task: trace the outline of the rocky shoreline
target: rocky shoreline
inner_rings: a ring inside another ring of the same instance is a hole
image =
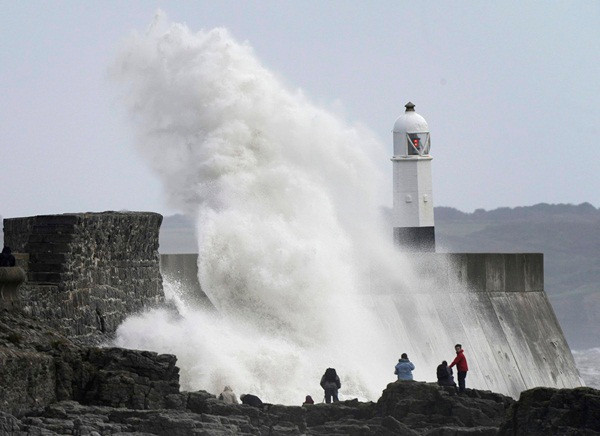
[[[261,410],[245,405],[228,405],[216,399],[215,395],[204,391],[181,393],[175,356],[144,351],[78,345],[44,324],[20,312],[3,310],[0,314],[0,435],[151,435],[431,435],[497,435],[600,434],[600,391],[589,388],[563,389],[537,388],[524,392],[518,401],[496,393],[471,389],[459,396],[451,389],[424,382],[396,382],[388,384],[378,402],[349,401],[300,407],[295,406],[267,405]]]

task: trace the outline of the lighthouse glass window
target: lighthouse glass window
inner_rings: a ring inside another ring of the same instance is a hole
[[[426,133],[407,133],[407,143],[408,155],[428,155],[430,146],[429,133],[425,132]]]

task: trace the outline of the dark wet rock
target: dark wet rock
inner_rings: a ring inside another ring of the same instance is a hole
[[[219,401],[207,392],[180,393],[195,410],[204,410],[200,413],[189,410],[161,409],[136,409],[89,405],[83,405],[74,401],[57,402],[30,416],[23,416],[19,419],[5,413],[0,414],[0,434],[32,435],[37,434],[78,434],[82,435],[107,434],[187,435],[191,434],[224,435],[364,435],[486,436],[498,434],[498,426],[456,424],[452,417],[452,410],[446,424],[439,424],[441,414],[438,409],[427,413],[417,413],[423,421],[418,427],[403,421],[414,413],[408,411],[401,420],[391,415],[379,416],[384,404],[352,402],[347,404],[317,405],[304,407],[273,405],[267,405],[262,409],[241,405],[229,405]],[[510,409],[512,413],[502,428],[501,434],[595,434],[595,430],[588,422],[596,412],[593,401],[599,395],[597,390],[580,388],[580,392],[566,390],[557,397],[545,397],[535,392],[527,391],[532,411],[546,409],[555,402],[560,405],[566,416],[568,410],[586,411],[587,421],[576,421],[587,427],[555,426],[550,422],[539,428],[541,421],[522,414],[523,410],[515,406]],[[435,399],[435,390],[439,390],[442,402],[445,391],[432,384],[422,386],[400,387],[393,383],[384,392],[387,404],[398,401],[395,395],[402,391],[404,400],[411,400],[406,395],[417,393]],[[498,404],[508,404],[502,396],[473,390],[466,396],[455,396],[450,400],[462,405],[462,410],[492,401]],[[520,416],[524,424],[513,423],[514,416]],[[501,420],[505,413],[503,408],[501,414],[493,420]],[[555,418],[564,424],[565,416]],[[422,404],[418,403],[417,411],[422,412]],[[414,396],[415,403],[423,399]],[[376,416],[368,417],[371,412]]]
[[[16,433],[20,430],[19,421],[13,416],[9,414],[4,412],[0,412],[0,434],[12,434]]]
[[[81,346],[62,336],[45,324],[16,311],[0,311],[0,435],[24,436],[66,434],[87,435],[203,435],[375,435],[482,436],[501,435],[584,434],[600,434],[600,392],[590,388],[556,389],[539,388],[524,392],[518,402],[500,394],[470,389],[458,396],[454,389],[441,387],[434,383],[399,381],[388,384],[377,403],[353,400],[330,404],[318,404],[301,407],[265,404],[260,408],[239,404],[226,404],[207,391],[183,392],[179,391],[179,373],[175,356],[135,350]]]
[[[497,427],[487,427],[480,426],[476,427],[440,427],[430,430],[425,433],[426,436],[493,436],[497,435],[498,429]]]
[[[160,355],[154,352],[130,350],[118,348],[83,347],[58,334],[46,325],[31,319],[19,312],[0,310],[0,410],[19,416],[35,412],[58,401],[75,400],[83,404],[88,404],[145,409],[167,408],[179,394],[179,370],[176,365],[176,358],[172,355]]]
[[[195,392],[185,393],[185,400],[186,408],[196,413],[208,413],[210,409],[210,403],[223,405],[225,404],[217,400],[215,395],[212,394],[205,391],[200,390]]]
[[[391,416],[413,429],[430,430],[437,427],[442,428],[498,428],[503,420],[507,409],[515,401],[508,397],[490,392],[467,389],[464,394],[459,395],[452,389],[440,388],[437,384],[412,381],[399,381],[388,384],[377,404],[377,414],[381,416]]]
[[[369,435],[390,436],[394,435],[413,436],[419,435],[419,433],[413,430],[391,417],[373,418],[368,420],[346,419],[338,421],[331,421],[321,425],[309,428],[307,434],[314,435]]]
[[[510,408],[508,418],[501,428],[499,435],[547,435],[551,434],[570,435],[585,435],[600,434],[600,391],[591,388],[582,387],[573,389],[536,388],[522,392],[517,402]]]
[[[95,370],[87,384],[81,399],[84,404],[94,404],[137,409],[150,409],[165,408],[167,404],[167,396],[179,393],[179,369],[175,366],[176,358],[172,355],[159,355],[153,352],[129,350],[118,348],[91,348],[84,357],[85,361]]]
[[[305,406],[306,412],[306,424],[311,427],[322,425],[330,421],[353,420],[351,419],[364,420],[375,417],[375,403],[370,402],[366,403],[361,403],[355,400],[331,404],[320,404],[309,406]]]

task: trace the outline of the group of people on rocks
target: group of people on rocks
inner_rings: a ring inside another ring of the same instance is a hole
[[[235,394],[230,386],[225,386],[223,391],[218,397],[219,400],[223,401],[228,404],[240,404]],[[257,396],[250,394],[241,394],[240,397],[241,404],[245,404],[251,406],[260,408],[264,405],[261,399]]]
[[[455,344],[456,356],[449,366],[445,360],[437,367],[436,372],[438,385],[443,386],[450,386],[456,388],[457,392],[461,393],[465,391],[465,382],[468,369],[467,361],[461,344]],[[326,403],[339,402],[338,391],[341,387],[341,381],[334,368],[327,368],[321,379],[320,384],[324,391],[324,399]],[[396,374],[398,380],[413,380],[412,372],[416,367],[409,359],[407,353],[402,353],[401,357],[395,367],[394,375]],[[225,386],[223,391],[217,398],[229,404],[239,404],[237,397],[230,386]],[[262,408],[264,404],[257,395],[247,394],[242,394],[240,398],[241,403],[255,407]],[[307,395],[302,405],[311,405],[315,403],[311,396]],[[452,368],[456,365],[458,376],[458,385],[455,383]]]
[[[455,344],[456,356],[449,366],[445,360],[436,368],[436,373],[438,385],[455,387],[460,394],[465,391],[465,383],[468,370],[468,364],[461,344]],[[395,373],[399,380],[413,380],[412,372],[416,367],[409,359],[406,353],[403,353],[395,367]],[[456,366],[458,375],[458,387],[455,383],[452,368],[454,366]]]
[[[339,401],[338,395],[338,391],[341,387],[341,381],[334,368],[327,368],[321,379],[320,385],[324,390],[324,399],[326,403],[337,402]],[[225,386],[223,392],[219,394],[218,399],[228,404],[240,404],[235,394],[230,386]],[[254,407],[261,408],[265,405],[256,395],[248,394],[240,395],[241,404],[249,405]],[[311,405],[315,403],[313,399],[310,395],[307,395],[302,405]]]

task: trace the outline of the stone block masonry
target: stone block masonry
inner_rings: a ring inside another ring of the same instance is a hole
[[[93,343],[103,340],[114,331],[127,315],[155,305],[163,301],[162,279],[159,271],[158,237],[162,216],[156,213],[136,212],[104,212],[100,213],[81,213],[4,219],[4,242],[16,253],[26,253],[29,259],[21,266],[26,270],[27,280],[20,290],[20,303],[23,310],[59,329],[62,334],[85,343]]]

